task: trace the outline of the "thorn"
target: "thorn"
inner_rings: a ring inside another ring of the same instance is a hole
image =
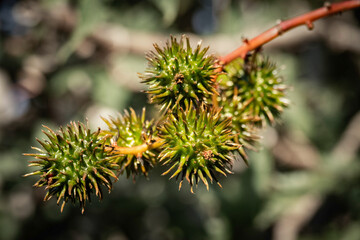
[[[249,42],[248,38],[244,37],[242,37],[242,39],[243,43],[248,44]]]
[[[331,4],[330,2],[326,1],[325,3],[324,1],[324,6],[327,10],[331,10],[332,5]]]
[[[188,171],[186,171],[186,176],[185,177],[187,181],[191,184],[190,177],[189,179],[190,172]]]
[[[179,192],[181,189],[183,180],[181,180],[179,184]]]
[[[283,34],[284,32],[283,27],[282,29],[281,25],[278,24],[276,27],[276,28],[278,32],[278,34],[279,36]]]
[[[61,207],[61,213],[62,213],[66,202],[64,200]]]
[[[47,192],[45,196],[43,201],[47,201],[51,199],[52,195],[51,196],[49,192]]]
[[[306,24],[309,30],[312,30],[314,27],[313,23],[309,20],[308,21],[307,19]]]

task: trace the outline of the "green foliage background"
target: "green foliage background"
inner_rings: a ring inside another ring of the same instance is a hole
[[[132,106],[139,114],[143,106],[148,106],[147,113],[155,117],[159,111],[147,103],[146,88],[136,74],[146,69],[145,52],[152,50],[152,43],[164,44],[171,34],[189,34],[194,44],[202,38],[205,46],[210,44],[210,54],[225,55],[240,45],[242,37],[252,37],[274,25],[276,19],[292,17],[321,6],[324,1],[292,1],[216,0],[102,0],[25,0],[19,1],[5,0],[0,3],[0,215],[0,239],[106,239],[110,240],[141,239],[297,239],[305,240],[320,239],[360,240],[360,93],[360,10],[348,12],[315,22],[315,28],[311,33],[302,27],[284,35],[264,47],[263,53],[272,57],[281,68],[286,82],[294,88],[288,93],[293,105],[285,111],[283,121],[264,131],[261,150],[249,153],[249,169],[238,160],[233,169],[235,174],[222,179],[223,190],[214,185],[208,191],[201,185],[192,195],[186,185],[179,193],[177,183],[159,175],[166,169],[159,166],[149,173],[149,181],[140,176],[135,184],[123,176],[115,183],[111,195],[106,195],[100,204],[95,198],[82,215],[77,206],[66,206],[62,215],[54,200],[43,203],[44,191],[32,188],[35,179],[21,177],[29,170],[27,166],[28,157],[21,156],[23,152],[30,152],[30,146],[38,146],[35,137],[42,138],[41,125],[44,124],[56,129],[58,125],[65,125],[70,121],[88,119],[92,128],[105,127],[100,119]]]

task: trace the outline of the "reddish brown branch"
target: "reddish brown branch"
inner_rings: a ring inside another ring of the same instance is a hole
[[[219,58],[220,68],[226,64],[239,57],[244,58],[249,51],[256,49],[268,42],[281,35],[287,31],[293,28],[297,27],[301,25],[305,25],[311,30],[313,27],[313,22],[321,18],[337,13],[355,8],[360,7],[360,0],[353,0],[336,3],[331,4],[326,2],[323,7],[299,16],[282,22],[273,27],[254,38],[250,40],[245,39],[243,44],[237,49],[225,56]]]

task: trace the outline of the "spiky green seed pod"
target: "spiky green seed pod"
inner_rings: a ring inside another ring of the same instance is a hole
[[[111,146],[129,147],[135,147],[144,144],[151,143],[154,134],[156,134],[156,129],[152,121],[145,120],[145,109],[144,107],[141,116],[137,116],[134,110],[130,107],[130,112],[126,111],[124,115],[119,114],[118,118],[102,119],[108,125],[108,130],[102,131],[101,135],[106,135],[110,137],[112,142],[108,141],[107,143]],[[121,154],[115,159],[121,168],[121,171],[126,171],[127,177],[132,176],[135,180],[135,176],[142,173],[143,175],[147,176],[150,169],[152,169],[156,161],[157,151],[155,150],[148,150],[144,152],[136,154]],[[116,150],[114,147],[113,153],[116,154]]]
[[[114,161],[114,157],[104,151],[104,139],[99,137],[100,131],[92,132],[84,124],[72,122],[65,130],[62,127],[57,133],[45,126],[48,131],[42,131],[47,136],[48,140],[37,140],[41,145],[43,149],[32,147],[40,153],[24,154],[35,157],[37,161],[30,161],[29,166],[37,166],[39,169],[24,176],[39,175],[40,179],[36,182],[34,186],[39,187],[45,186],[48,191],[44,199],[45,201],[50,199],[56,195],[58,205],[62,199],[61,212],[65,204],[69,199],[73,202],[79,201],[83,213],[86,200],[90,200],[90,195],[95,189],[95,193],[101,200],[102,196],[101,186],[103,185],[110,191],[112,187],[112,178],[117,179],[114,173],[119,167]]]
[[[250,115],[245,111],[248,103],[250,103],[250,101],[243,103],[239,100],[241,100],[237,93],[236,88],[234,95],[232,99],[226,99],[226,97],[218,98],[221,100],[217,103],[222,107],[222,118],[232,118],[232,124],[230,125],[234,137],[233,140],[236,143],[240,144],[241,146],[238,151],[245,163],[247,163],[248,157],[246,153],[245,149],[256,150],[256,145],[260,137],[258,134],[258,130],[257,123],[261,121],[260,117],[255,117]]]
[[[170,178],[176,177],[181,179],[179,189],[184,178],[190,183],[192,193],[193,191],[193,185],[198,183],[200,179],[208,187],[208,178],[212,183],[213,179],[218,183],[215,173],[220,173],[224,175],[231,172],[232,160],[229,156],[230,152],[240,147],[231,141],[233,137],[229,126],[231,123],[231,119],[221,120],[221,113],[216,110],[207,108],[203,105],[195,109],[191,103],[184,108],[186,109],[181,109],[169,115],[167,121],[160,127],[160,137],[166,141],[159,156],[160,160],[163,164],[170,165],[170,167],[163,175],[169,173],[172,169],[176,169]]]
[[[213,85],[213,78],[215,74],[214,69],[215,58],[212,56],[207,56],[208,47],[201,49],[200,42],[194,50],[190,46],[189,38],[182,36],[179,43],[176,38],[171,36],[170,42],[166,42],[166,46],[162,49],[156,44],[154,44],[156,52],[150,52],[147,57],[149,64],[144,75],[141,75],[143,82],[149,85],[149,90],[146,92],[150,94],[150,102],[160,104],[164,110],[172,109],[177,106],[184,107],[185,100],[192,103],[196,106],[200,106],[207,98],[215,92]]]
[[[225,74],[219,76],[219,80],[222,90],[222,98],[231,99],[236,98],[240,106],[237,108],[241,110],[242,115],[251,117],[256,120],[260,118],[261,119],[260,123],[264,126],[266,122],[273,124],[275,120],[283,111],[283,109],[289,105],[289,100],[286,99],[285,92],[288,88],[283,82],[282,78],[278,74],[276,66],[267,59],[257,54],[246,61],[239,58],[227,65],[224,69]],[[226,105],[226,101],[222,101],[225,105]]]

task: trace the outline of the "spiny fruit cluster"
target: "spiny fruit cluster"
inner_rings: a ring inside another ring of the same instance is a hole
[[[149,64],[144,75],[142,75],[143,82],[150,86],[148,91],[146,92],[150,94],[150,102],[159,104],[166,110],[179,106],[184,107],[185,98],[198,107],[210,97],[215,91],[213,81],[215,75],[214,66],[215,60],[214,56],[206,56],[209,47],[201,49],[200,42],[193,51],[190,45],[189,38],[182,36],[179,43],[175,37],[171,37],[170,42],[166,42],[166,47],[162,50],[157,44],[153,44],[156,52],[150,52],[147,57]]]
[[[247,162],[247,149],[254,149],[259,138],[258,130],[268,122],[272,124],[288,104],[285,95],[286,86],[282,85],[282,80],[277,74],[276,67],[266,59],[255,55],[246,60],[238,59],[225,66],[218,66],[215,56],[206,56],[207,48],[202,49],[199,43],[193,51],[189,39],[183,36],[179,41],[173,36],[163,49],[155,44],[155,52],[151,52],[147,57],[149,64],[145,73],[141,77],[149,87],[148,93],[152,103],[159,104],[162,110],[160,118],[157,122],[145,120],[145,108],[141,116],[137,116],[133,110],[115,118],[103,119],[109,128],[92,132],[82,124],[71,123],[67,128],[56,133],[48,128],[48,132],[44,131],[49,140],[39,141],[43,149],[35,148],[39,153],[25,155],[36,157],[37,161],[31,161],[29,166],[36,166],[40,169],[26,175],[40,175],[40,180],[34,185],[40,187],[45,186],[48,191],[45,201],[56,195],[58,203],[63,200],[62,208],[68,200],[80,202],[80,206],[83,210],[86,200],[90,200],[90,195],[95,189],[95,194],[101,198],[102,194],[100,186],[105,185],[110,191],[113,180],[117,180],[117,175],[125,172],[128,177],[141,174],[146,176],[153,167],[159,164],[168,166],[163,175],[171,173],[171,178],[180,178],[180,189],[184,178],[190,183],[192,193],[199,182],[203,182],[207,188],[214,181],[220,185],[218,175],[230,173],[235,155],[239,155]]]
[[[231,159],[228,155],[231,151],[239,148],[239,146],[231,141],[232,137],[230,125],[232,119],[221,120],[220,111],[213,109],[208,109],[203,105],[198,108],[194,108],[191,103],[186,105],[185,109],[180,108],[178,111],[169,115],[167,119],[160,129],[160,137],[165,140],[164,148],[159,157],[159,161],[172,166],[164,174],[166,174],[175,168],[176,170],[170,178],[181,176],[180,189],[184,176],[191,185],[191,191],[193,192],[192,186],[198,183],[200,178],[208,189],[208,177],[212,183],[213,178],[218,183],[215,172],[221,173],[226,176],[226,173],[231,173],[230,169],[232,164]]]
[[[245,59],[237,59],[225,66],[223,72],[225,73],[218,77],[219,87],[218,105],[223,108],[223,113],[224,117],[232,117],[232,122],[231,127],[234,134],[234,141],[244,146],[239,151],[244,160],[248,158],[243,148],[252,150],[256,149],[256,143],[259,141],[258,130],[266,126],[266,123],[274,124],[276,119],[290,103],[285,95],[285,91],[289,88],[283,84],[283,79],[278,75],[278,71],[275,64],[269,61],[269,59],[257,54],[255,54]]]
[[[130,113],[126,110],[124,115],[119,114],[118,118],[110,118],[109,120],[103,117],[103,120],[107,125],[109,129],[101,132],[101,136],[109,136],[107,143],[114,147],[114,149],[109,151],[115,155],[118,151],[116,146],[127,147],[131,147],[140,145],[151,140],[156,131],[152,122],[152,121],[145,121],[145,108],[143,108],[142,114],[139,118],[131,107],[130,109]],[[140,173],[146,176],[148,175],[148,171],[152,168],[156,161],[156,154],[155,150],[147,150],[136,155],[130,154],[127,155],[121,154],[116,157],[117,162],[120,166],[121,170],[125,170],[128,178],[131,174],[134,177]]]
[[[83,212],[87,200],[90,200],[90,195],[95,189],[95,193],[101,200],[102,196],[101,186],[105,185],[110,192],[112,186],[112,182],[111,178],[118,179],[114,173],[118,168],[113,156],[104,151],[104,139],[99,138],[100,130],[92,133],[84,124],[72,122],[67,127],[65,131],[62,127],[57,133],[45,126],[48,131],[43,131],[49,140],[42,141],[37,139],[43,149],[33,147],[38,153],[24,155],[36,157],[37,161],[30,161],[30,166],[37,166],[41,168],[24,176],[40,175],[40,178],[34,186],[39,187],[45,186],[48,191],[44,200],[49,200],[52,196],[56,196],[58,205],[62,199],[63,201],[61,208],[62,211],[65,204],[69,199],[73,202],[78,201]]]
[[[278,75],[278,71],[275,64],[270,61],[269,59],[255,53],[254,55],[245,60],[243,59],[237,59],[225,66],[223,71],[227,74],[223,74],[219,77],[219,81],[221,88],[222,96],[220,100],[222,106],[227,106],[227,103],[231,98],[233,107],[232,114],[236,119],[235,121],[242,120],[244,115],[246,115],[254,117],[253,122],[256,123],[261,123],[263,127],[267,121],[268,122],[274,125],[275,118],[278,117],[289,104],[288,100],[285,96],[285,91],[289,88],[283,84],[283,79]]]

